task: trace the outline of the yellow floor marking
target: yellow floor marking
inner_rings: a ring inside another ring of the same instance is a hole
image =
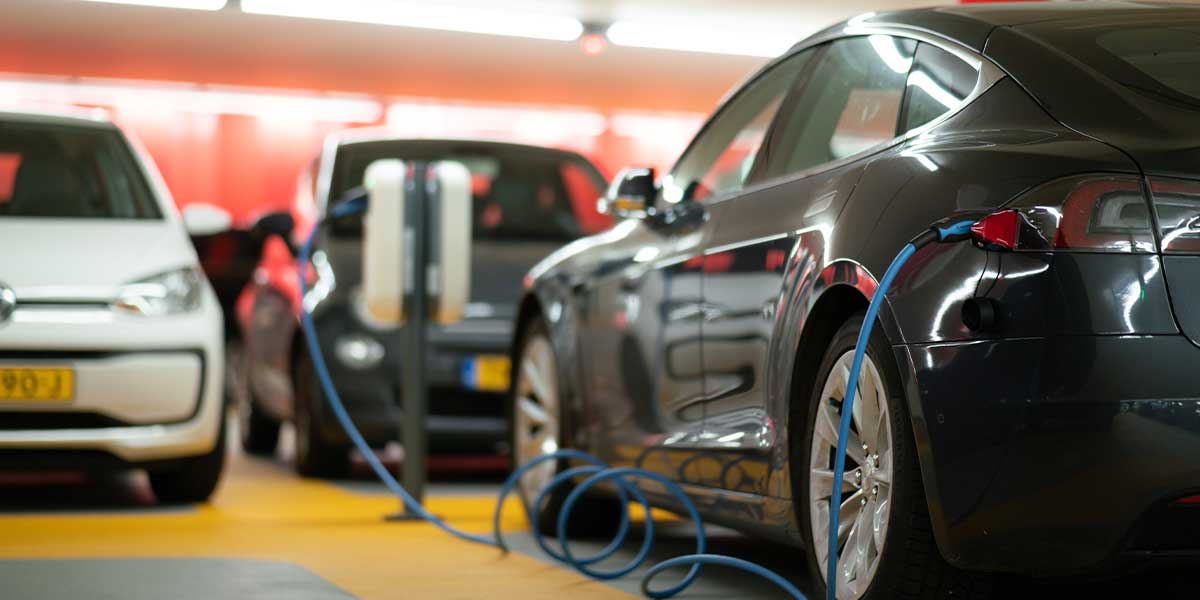
[[[132,509],[129,513],[0,515],[0,559],[27,558],[213,557],[282,560],[302,565],[350,593],[365,599],[416,598],[461,599],[498,598],[555,599],[569,594],[573,600],[631,598],[616,589],[522,555],[502,555],[496,550],[456,540],[425,524],[381,522],[381,516],[397,510],[397,501],[387,496],[354,493],[331,484],[297,478],[273,463],[232,455],[226,477],[213,502],[194,511],[142,513]],[[427,507],[450,522],[472,531],[489,531],[494,501],[489,497],[433,497]],[[504,521],[507,532],[526,527],[515,501],[505,508]]]

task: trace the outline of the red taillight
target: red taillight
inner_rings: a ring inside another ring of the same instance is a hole
[[[1150,207],[1138,177],[1123,175],[1084,175],[1056,180],[1040,186],[1016,199],[1003,210],[986,217],[972,228],[973,237],[980,246],[996,249],[1042,251],[1063,250],[1128,253],[1150,253],[1156,250],[1150,215]]]
[[[1183,498],[1172,502],[1172,505],[1189,506],[1200,506],[1200,495],[1195,495],[1197,496],[1192,496]]]
[[[1156,178],[1150,181],[1154,205],[1157,212],[1161,238],[1162,252],[1170,254],[1200,254],[1200,183],[1193,181]]]
[[[975,223],[971,228],[971,232],[975,241],[982,246],[995,249],[1014,250],[1017,246],[1018,236],[1020,228],[1020,214],[1015,210],[1005,210],[993,214]]]

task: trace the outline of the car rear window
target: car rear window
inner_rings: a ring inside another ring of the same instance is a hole
[[[1064,27],[1046,35],[1049,42],[1121,85],[1160,100],[1200,108],[1200,28],[1200,19],[1176,16],[1170,19],[1090,26]]]
[[[978,70],[954,55],[933,45],[921,43],[918,47],[912,68],[909,72],[901,120],[901,131],[911,131],[924,125],[959,107],[974,89],[979,78]]]
[[[1196,77],[1200,69],[1200,25],[1181,26],[1151,27],[1107,32],[1097,36],[1096,42],[1099,47],[1138,72],[1154,84],[1148,91],[1159,94],[1167,90],[1187,96],[1193,100],[1200,99],[1200,78]],[[1126,85],[1139,85],[1135,81],[1128,81]]]
[[[335,162],[331,198],[336,199],[362,184],[366,169],[373,162],[383,159],[434,161],[455,161],[464,164],[470,173],[474,207],[474,237],[481,239],[566,241],[601,231],[611,226],[609,218],[595,210],[605,182],[592,165],[576,155],[546,150],[505,146],[467,145],[448,147],[380,143],[351,146],[340,152]],[[339,235],[357,234],[357,227],[344,222],[338,229]]]
[[[0,121],[0,218],[24,217],[106,219],[161,219],[162,215],[126,142],[117,131],[103,129]]]

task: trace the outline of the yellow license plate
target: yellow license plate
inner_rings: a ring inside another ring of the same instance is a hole
[[[464,385],[470,389],[501,392],[509,390],[511,364],[508,356],[498,355],[482,355],[469,358],[464,361],[462,372]]]
[[[74,398],[74,370],[69,368],[32,367],[24,368],[0,367],[0,401],[68,401]]]

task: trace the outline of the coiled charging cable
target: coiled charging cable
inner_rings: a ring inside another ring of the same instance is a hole
[[[536,522],[534,515],[539,512],[557,487],[582,478],[564,500],[557,521],[558,549],[551,548],[542,535],[535,531],[534,539],[541,550],[554,559],[593,579],[608,580],[624,577],[644,564],[651,550],[655,526],[650,503],[634,483],[638,480],[649,480],[663,487],[676,498],[696,527],[696,553],[669,559],[649,566],[641,581],[642,592],[650,598],[661,599],[678,595],[695,581],[703,564],[743,570],[769,580],[795,600],[809,600],[797,587],[774,571],[740,558],[706,553],[707,544],[703,522],[694,503],[676,483],[659,474],[633,467],[611,468],[598,458],[582,451],[565,449],[539,457],[517,467],[502,485],[494,511],[492,535],[467,532],[452,526],[423,507],[399,482],[372,450],[353,422],[334,385],[318,340],[311,312],[303,301],[300,313],[301,325],[321,388],[336,418],[379,480],[401,500],[407,510],[454,537],[508,551],[501,527],[501,511],[505,501],[526,473],[546,461],[573,461],[583,464],[565,469],[540,491],[535,501],[525,506],[530,522]],[[971,223],[964,222],[940,228],[936,226],[910,242],[891,264],[872,299],[863,328],[858,339],[843,407],[833,481],[839,481],[845,469],[846,442],[859,372],[872,327],[888,288],[905,262],[921,246],[934,241],[948,241],[968,234]],[[617,531],[609,544],[591,556],[579,557],[574,554],[567,538],[567,527],[571,513],[579,499],[592,488],[604,482],[613,482],[624,507]],[[642,543],[636,555],[623,566],[606,571],[593,566],[613,556],[624,544],[631,527],[628,505],[631,498],[643,507],[645,523]],[[302,300],[308,292],[307,272],[313,246],[321,228],[319,221],[300,250],[298,258],[299,287]],[[327,218],[334,219],[365,212],[368,198],[360,196],[335,205]],[[837,537],[830,535],[827,598],[836,600]],[[679,583],[663,589],[652,589],[650,583],[665,570],[690,567]],[[831,510],[830,532],[838,530],[838,511]],[[833,486],[833,506],[840,505],[841,486]]]

